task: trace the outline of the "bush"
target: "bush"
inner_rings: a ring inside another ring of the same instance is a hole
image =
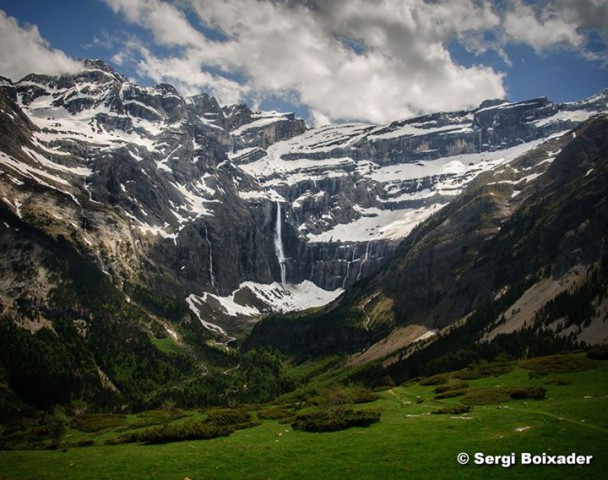
[[[521,365],[524,369],[532,370],[536,375],[541,376],[551,373],[560,373],[573,372],[585,370],[593,366],[592,362],[587,358],[583,356],[575,354],[563,354],[544,357],[533,358],[522,362]]]
[[[151,444],[158,444],[189,440],[195,440],[216,438],[222,436],[228,436],[236,429],[231,426],[225,426],[211,425],[204,422],[192,422],[179,425],[164,425],[147,429],[141,432],[136,432],[122,435],[106,441],[106,444],[113,445],[125,443],[130,443],[141,442]]]
[[[318,411],[307,413],[297,415],[292,425],[292,429],[313,432],[327,432],[343,430],[353,427],[367,427],[380,421],[381,413],[376,410],[363,410],[355,411],[351,409],[347,409],[338,413],[330,411]]]
[[[449,407],[445,407],[437,409],[431,412],[433,414],[444,414],[457,415],[466,413],[470,412],[471,408],[470,406],[447,406]]]
[[[481,363],[474,366],[454,373],[454,376],[462,380],[471,380],[493,376],[499,376],[508,373],[513,369],[513,365],[509,363]]]
[[[389,375],[385,375],[379,382],[381,387],[390,388],[395,387],[396,383],[393,378]]]
[[[140,413],[140,418],[129,425],[122,426],[115,429],[117,431],[122,431],[135,428],[140,428],[158,425],[168,424],[178,419],[186,417],[182,410],[177,409],[172,411],[156,410],[148,411]]]
[[[545,398],[546,390],[544,387],[523,387],[519,388],[484,388],[469,390],[463,397],[462,402],[468,405],[481,405],[502,403],[511,400],[530,399],[539,400]]]
[[[264,420],[276,420],[288,418],[293,417],[294,413],[294,409],[285,407],[270,407],[262,409],[258,413],[258,418]]]
[[[438,374],[430,377],[424,378],[419,381],[419,385],[424,386],[430,386],[446,384],[448,382],[448,378],[446,374]]]
[[[208,439],[228,435],[237,430],[259,425],[259,422],[254,422],[249,411],[243,408],[224,408],[208,410],[206,419],[201,421],[189,422],[177,425],[172,424],[155,426],[139,432],[127,433],[108,440],[106,444],[112,445],[126,443],[142,442],[151,444],[164,443],[188,440]],[[156,416],[157,423],[167,420]],[[184,415],[180,413],[174,419]]]
[[[544,387],[536,386],[538,387],[531,387],[515,389],[510,392],[509,396],[513,399],[530,399],[539,400],[545,398],[546,390]]]
[[[51,435],[52,445],[55,448],[59,448],[62,446],[66,431],[69,423],[69,419],[66,414],[64,408],[60,406],[56,406],[52,414],[49,419],[50,435]]]
[[[543,383],[547,384],[545,385],[563,386],[567,385],[571,385],[572,382],[568,380],[559,378],[557,379],[549,380]]]
[[[378,394],[367,388],[359,386],[351,386],[333,385],[320,391],[318,397],[311,400],[313,404],[328,406],[346,405],[373,402],[379,398]]]
[[[80,440],[82,441],[78,441],[76,444],[77,447],[87,447],[95,445],[93,440]]]
[[[83,432],[91,433],[95,433],[120,427],[126,425],[126,415],[118,414],[85,414],[72,419],[72,427]]]
[[[449,391],[456,390],[460,390],[468,387],[468,384],[464,382],[458,381],[454,381],[456,382],[451,382],[447,384],[441,385],[437,387],[433,390],[433,393],[437,394],[441,394]]]
[[[482,388],[478,389],[470,390],[463,396],[462,402],[467,405],[483,405],[503,403],[509,400],[510,389],[504,388]]]
[[[357,404],[366,403],[372,402],[379,399],[379,395],[375,392],[369,389],[359,386],[354,387],[349,387],[348,389],[350,397],[353,403]]]
[[[608,346],[599,346],[593,348],[588,351],[586,355],[589,359],[598,360],[608,360]]]
[[[250,424],[252,420],[251,415],[248,410],[241,408],[227,408],[223,409],[214,409],[209,411],[204,423],[212,425],[222,426],[227,425],[237,425]]]
[[[453,398],[464,395],[468,390],[464,389],[460,389],[462,390],[452,390],[446,391],[446,392],[435,396],[435,399],[438,400],[444,399]]]

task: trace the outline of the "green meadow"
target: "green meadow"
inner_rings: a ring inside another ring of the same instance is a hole
[[[293,430],[290,419],[267,419],[293,408],[294,403],[250,406],[251,422],[226,436],[206,440],[182,441],[162,444],[128,443],[109,445],[128,434],[156,425],[180,425],[212,415],[204,411],[158,411],[129,415],[99,415],[73,419],[59,449],[26,449],[18,445],[0,452],[0,479],[58,480],[85,479],[273,479],[471,479],[604,479],[608,468],[607,442],[608,431],[608,361],[590,360],[582,354],[550,357],[438,375],[377,392],[378,398],[370,402],[353,404],[352,409],[372,409],[381,411],[381,421],[365,428],[355,427],[340,431],[317,433]],[[523,452],[554,455],[580,454],[594,456],[590,465],[520,465],[519,456]],[[472,458],[477,451],[487,455],[516,455],[518,463],[508,468],[497,465],[475,465]],[[457,463],[457,455],[462,452],[469,454],[472,460],[464,466]],[[9,426],[4,426],[3,438],[10,436]],[[300,404],[304,411],[318,407]],[[18,439],[21,432],[13,432],[13,437]]]

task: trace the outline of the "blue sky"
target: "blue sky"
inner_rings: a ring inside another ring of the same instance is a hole
[[[166,82],[174,84],[184,95],[204,91],[214,95],[223,103],[246,102],[255,107],[294,111],[312,123],[356,120],[379,123],[429,112],[473,107],[486,98],[506,97],[513,102],[544,95],[557,102],[585,98],[608,86],[608,0],[537,0],[456,0],[432,2],[421,0],[351,0],[274,2],[245,0],[183,0],[172,2],[160,0],[0,0],[0,74],[16,80],[23,72],[58,73],[72,69],[74,58],[101,58],[132,79],[144,85]]]

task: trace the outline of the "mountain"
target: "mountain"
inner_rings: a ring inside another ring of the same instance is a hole
[[[492,232],[530,199],[529,190],[552,171],[551,159],[571,141],[566,132],[607,108],[608,90],[581,102],[555,104],[543,98],[519,103],[492,100],[471,111],[435,114],[379,126],[355,124],[309,128],[291,113],[255,111],[244,105],[223,106],[206,94],[184,98],[171,86],[139,87],[101,61],[86,61],[81,73],[56,77],[32,74],[17,82],[0,79],[0,241],[5,252],[0,261],[0,325],[3,329],[0,382],[29,401],[61,401],[82,397],[151,405],[177,394],[167,391],[177,385],[194,385],[193,378],[215,378],[196,394],[209,399],[228,386],[211,373],[235,367],[238,355],[232,347],[245,340],[256,323],[268,315],[316,308],[323,325],[311,338],[294,333],[274,317],[257,325],[247,344],[271,344],[290,348],[291,339],[308,352],[365,348],[399,328],[414,324],[422,336],[452,323],[456,314],[464,316],[498,288],[495,278],[476,291],[474,276],[453,252],[468,253],[467,262],[475,264],[481,241],[493,239]],[[439,218],[463,211],[446,231],[420,238]],[[411,266],[400,274],[390,274],[400,260]],[[462,268],[462,280],[454,281],[446,272]],[[482,186],[499,198],[513,194],[498,206]],[[325,312],[346,312],[345,316],[328,320]],[[467,228],[477,233],[469,239],[459,238]],[[505,276],[501,289],[519,277]]]
[[[501,162],[476,177],[458,197],[415,229],[401,244],[392,260],[377,274],[353,286],[341,299],[320,312],[298,315],[288,321],[279,317],[271,317],[257,324],[248,340],[248,346],[272,345],[288,353],[304,356],[341,352],[352,354],[351,365],[357,365],[376,360],[395,377],[403,377],[403,369],[416,376],[427,363],[443,359],[450,367],[460,368],[486,354],[492,359],[500,353],[514,355],[551,353],[551,349],[580,343],[602,344],[608,343],[608,189],[608,116],[604,114],[592,118],[571,132],[553,137],[511,160]],[[457,349],[462,359],[454,360]]]

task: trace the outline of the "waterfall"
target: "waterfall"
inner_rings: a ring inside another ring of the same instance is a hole
[[[370,246],[371,242],[366,243],[366,249],[364,258],[361,260],[357,277],[357,281],[359,281],[361,277],[362,273],[363,264],[368,260],[370,251]]]
[[[346,289],[346,283],[348,279],[349,276],[351,263],[354,261],[357,249],[357,248],[356,244],[355,246],[352,253],[351,261],[347,261],[347,267],[346,274],[343,279],[342,285],[342,289]]]
[[[350,268],[351,262],[347,261],[347,268],[346,273],[343,279],[342,284],[342,289],[345,289],[346,283],[350,272]]]
[[[209,268],[211,283],[212,288],[216,289],[215,279],[213,271],[213,258],[212,245],[210,239],[209,241],[207,225],[206,227],[205,225],[205,238],[209,247]]]
[[[282,285],[286,284],[286,258],[284,253],[282,237],[282,228],[281,209],[281,205],[279,201],[276,201],[277,210],[276,217],[276,225],[274,238],[274,242],[276,255],[280,265],[281,277],[281,283]]]

